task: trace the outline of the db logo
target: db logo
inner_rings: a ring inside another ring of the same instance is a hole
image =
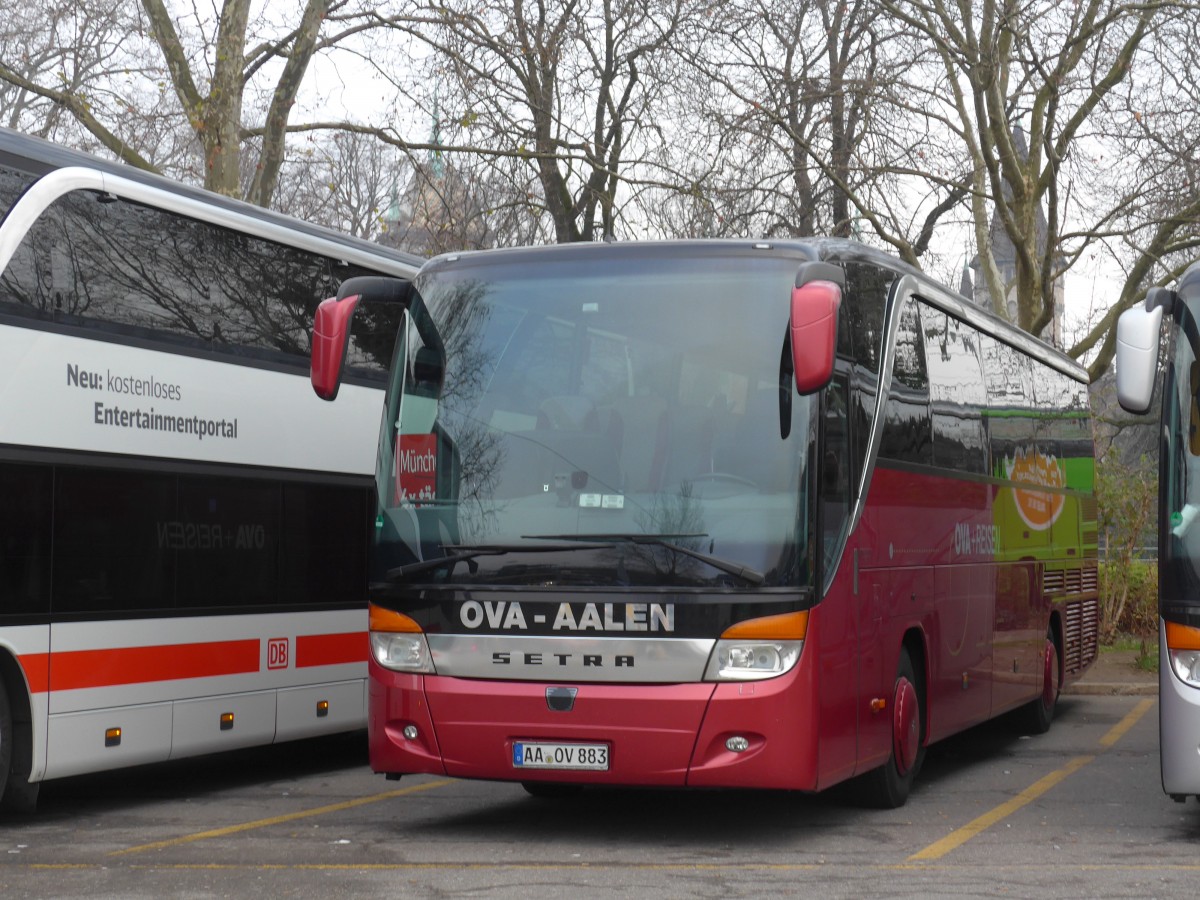
[[[267,650],[267,665],[268,669],[280,669],[288,667],[289,647],[289,642],[287,638],[268,639]]]

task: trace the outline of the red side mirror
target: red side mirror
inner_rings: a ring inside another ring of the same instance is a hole
[[[837,322],[842,293],[840,286],[830,281],[814,280],[792,289],[790,328],[792,358],[797,389],[803,395],[814,393],[824,388],[832,378],[837,339]]]
[[[350,334],[350,324],[360,296],[354,295],[340,299],[330,298],[320,303],[315,314],[312,341],[310,376],[314,391],[323,400],[331,401],[336,398],[340,385]]]

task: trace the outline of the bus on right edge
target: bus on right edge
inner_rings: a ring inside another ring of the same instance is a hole
[[[1144,305],[1126,311],[1119,319],[1116,360],[1118,400],[1129,413],[1144,414],[1151,408],[1161,348],[1165,348],[1166,360],[1160,432],[1158,528],[1160,665],[1159,672],[1161,777],[1164,791],[1179,803],[1189,795],[1200,797],[1200,523],[1196,522],[1200,508],[1200,332],[1196,326],[1200,308],[1200,263],[1192,264],[1173,289],[1155,288],[1149,291]],[[1163,317],[1169,322],[1165,342],[1161,338]]]

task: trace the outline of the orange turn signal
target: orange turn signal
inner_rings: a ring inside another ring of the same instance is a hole
[[[1167,647],[1171,650],[1200,650],[1200,629],[1171,622],[1165,622],[1165,634]]]
[[[721,639],[758,640],[776,640],[803,641],[806,636],[809,614],[808,610],[751,619],[738,623],[723,631]]]
[[[408,616],[370,603],[369,608],[369,630],[373,632],[394,633],[422,633],[423,629],[417,622]]]

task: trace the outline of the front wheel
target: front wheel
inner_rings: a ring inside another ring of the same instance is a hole
[[[867,805],[884,809],[898,808],[905,803],[924,758],[924,708],[923,683],[916,675],[907,649],[902,649],[892,695],[889,705],[892,723],[892,743],[890,756],[883,766],[864,775],[861,786],[863,799]]]

